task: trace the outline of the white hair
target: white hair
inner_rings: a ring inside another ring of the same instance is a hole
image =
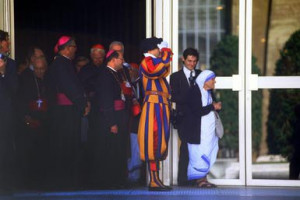
[[[124,44],[122,42],[118,41],[114,41],[110,43],[112,44],[109,45],[109,50],[111,50],[113,46],[118,45],[120,45],[122,49],[123,54],[124,52]]]

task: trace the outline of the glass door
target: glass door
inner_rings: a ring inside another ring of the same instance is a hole
[[[299,127],[297,132],[295,132],[296,124],[300,124],[299,117],[300,107],[300,58],[298,57],[300,46],[300,33],[299,29],[300,25],[299,19],[300,1],[261,1],[253,0],[246,3],[246,70],[246,144],[246,169],[247,185],[278,186],[300,186],[299,175],[297,171],[299,167]]]
[[[296,1],[285,2],[278,0],[267,1],[255,0],[168,0],[164,1],[156,0],[147,0],[148,8],[152,6],[154,12],[148,14],[147,36],[162,37],[170,43],[174,53],[172,65],[172,73],[182,68],[181,57],[185,48],[190,47],[196,48],[200,53],[200,58],[197,68],[202,69],[210,69],[216,72],[216,98],[222,102],[223,107],[220,114],[226,133],[219,143],[220,148],[216,162],[211,171],[209,178],[213,183],[220,185],[283,186],[300,186],[299,176],[291,180],[290,162],[295,158],[293,152],[298,151],[295,146],[295,141],[294,129],[296,122],[296,115],[294,111],[300,101],[300,75],[299,46],[299,35],[294,35],[300,26],[299,15],[300,2]],[[173,128],[168,159],[163,164],[163,178],[166,183],[177,184],[178,160],[180,140],[178,138],[177,131]]]
[[[225,135],[219,142],[219,151],[216,162],[213,166],[208,177],[211,182],[220,185],[245,185],[245,125],[245,91],[244,87],[245,61],[245,5],[244,1],[207,0],[179,0],[172,3],[178,3],[178,16],[173,17],[178,19],[178,33],[172,38],[176,41],[174,46],[178,48],[178,55],[174,54],[176,63],[173,63],[173,72],[182,68],[181,56],[184,50],[189,47],[196,48],[199,52],[200,56],[197,68],[202,70],[207,69],[213,70],[217,74],[215,95],[218,101],[222,102],[222,110],[220,113],[225,130]],[[174,165],[178,164],[173,162]]]

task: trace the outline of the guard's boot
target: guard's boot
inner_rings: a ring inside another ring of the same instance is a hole
[[[156,171],[150,171],[150,178],[149,191],[168,191],[172,190],[172,187],[167,186],[163,184],[161,180],[159,178],[158,172]]]

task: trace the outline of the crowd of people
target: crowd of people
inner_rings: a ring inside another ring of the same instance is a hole
[[[214,102],[210,91],[214,89],[215,74],[207,69],[202,72],[195,70],[199,57],[197,50],[192,48],[186,49],[183,54],[183,69],[171,75],[170,85],[166,78],[170,75],[170,64],[173,54],[167,43],[160,38],[153,37],[141,40],[141,49],[144,57],[140,64],[124,62],[124,44],[119,41],[112,42],[107,50],[102,44],[94,44],[90,50],[90,59],[82,56],[76,57],[76,40],[70,36],[61,36],[54,47],[55,55],[49,66],[42,50],[36,46],[30,47],[27,53],[27,61],[17,69],[16,62],[9,57],[9,36],[7,32],[0,30],[0,125],[1,129],[0,140],[0,190],[6,190],[14,187],[48,189],[105,188],[113,189],[146,184],[145,169],[149,169],[149,191],[165,191],[173,189],[162,182],[159,175],[160,161],[164,160],[168,154],[168,143],[170,132],[171,102],[175,102],[177,106],[177,124],[181,142],[178,181],[179,185],[195,184],[199,187],[216,187],[208,181],[207,175],[216,158],[218,147],[218,139],[214,133],[214,115],[212,111],[221,109],[221,103]]]

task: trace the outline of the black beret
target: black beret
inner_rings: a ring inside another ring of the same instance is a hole
[[[149,51],[150,50],[152,50],[159,47],[157,45],[161,43],[163,41],[162,38],[159,38],[153,37],[151,38],[147,38],[143,40],[142,41],[140,46],[143,53],[145,53]]]

